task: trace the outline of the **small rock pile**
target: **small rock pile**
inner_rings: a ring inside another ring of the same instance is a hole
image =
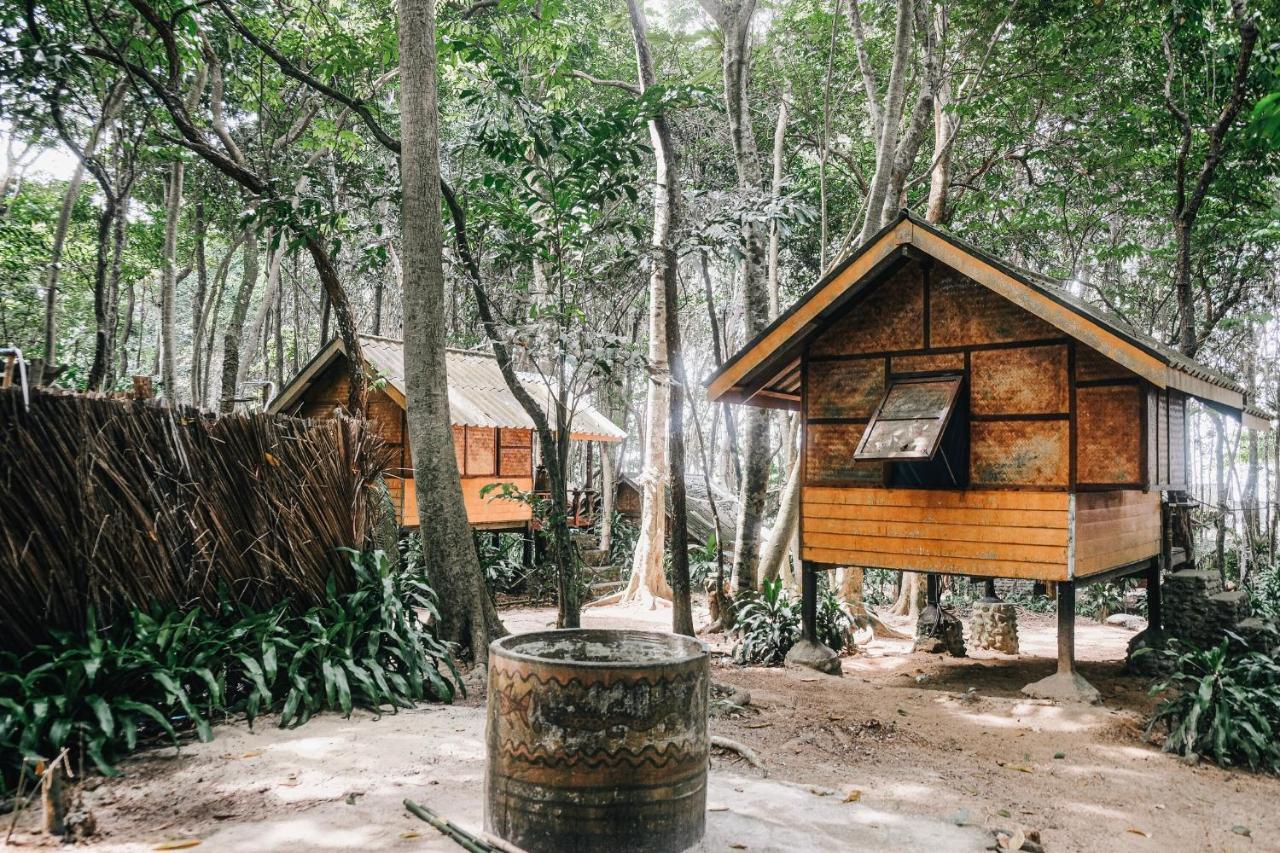
[[[994,599],[981,599],[972,605],[969,627],[971,641],[975,648],[991,650],[1016,656],[1019,652],[1019,644],[1016,607],[1012,604]]]

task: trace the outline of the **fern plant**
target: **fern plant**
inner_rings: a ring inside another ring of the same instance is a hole
[[[815,626],[819,641],[838,653],[853,645],[853,622],[843,608],[839,599],[830,588],[824,588],[819,599]]]
[[[733,632],[736,642],[733,652],[734,659],[739,663],[772,666],[781,664],[787,653],[798,640],[801,632],[799,605],[783,591],[781,579],[764,582],[760,593],[747,593],[738,597],[736,604],[736,620]]]
[[[1152,686],[1152,695],[1166,694],[1149,723],[1147,733],[1162,725],[1168,733],[1163,749],[1188,757],[1205,756],[1221,766],[1243,765],[1255,770],[1280,771],[1280,664],[1270,656],[1253,650],[1235,650],[1244,642],[1233,634],[1209,650],[1188,647],[1171,640],[1168,648],[1157,653],[1168,657],[1172,674]]]
[[[67,747],[77,763],[90,762],[102,773],[115,775],[118,762],[145,740],[161,739],[176,745],[188,732],[203,740],[212,739],[214,722],[242,712],[251,722],[266,711],[279,711],[280,726],[300,725],[320,710],[395,709],[428,699],[451,701],[460,682],[449,649],[429,628],[438,618],[433,594],[420,570],[392,572],[384,553],[350,553],[353,591],[340,593],[331,579],[323,603],[302,613],[289,612],[286,602],[261,612],[235,603],[226,594],[216,611],[132,611],[127,621],[100,627],[90,609],[85,634],[55,633],[50,641],[21,656],[0,655],[0,771],[9,783],[27,762],[51,758]]]

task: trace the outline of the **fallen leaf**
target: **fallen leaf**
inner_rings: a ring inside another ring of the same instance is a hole
[[[272,453],[267,452],[263,454],[265,459],[271,466],[278,466],[281,464]]]
[[[250,758],[257,757],[263,754],[262,750],[254,750],[243,753],[242,758]]]
[[[152,849],[158,851],[164,851],[186,849],[201,845],[202,840],[194,838],[183,839],[164,842],[153,847]]]
[[[750,729],[758,729],[772,726],[773,724],[770,722],[761,722],[757,723],[746,724],[744,727]]]
[[[851,789],[844,798],[843,803],[854,803],[859,802],[862,796],[862,791],[857,789]]]
[[[1066,755],[1062,752],[1056,752],[1053,757],[1056,760],[1060,760],[1065,759]]]
[[[748,849],[746,845],[741,843],[733,842],[728,845],[730,849],[736,849],[743,850]]]
[[[802,677],[799,681],[806,682],[815,682],[819,680],[815,677]]]
[[[1132,834],[1138,835],[1145,838],[1150,838],[1152,834],[1136,827],[1128,827],[1125,831]]]
[[[1232,832],[1237,835],[1244,837],[1252,837],[1251,831],[1247,826],[1241,825],[1236,825],[1232,827]]]
[[[1001,809],[996,813],[1000,816],[1006,818],[1011,818],[1011,812],[1007,809]]]
[[[399,837],[406,840],[419,838],[422,837],[421,833],[416,831],[407,831],[400,833]]]
[[[1033,769],[1024,765],[1016,764],[1006,764],[1004,768],[1029,774],[1034,772]]]

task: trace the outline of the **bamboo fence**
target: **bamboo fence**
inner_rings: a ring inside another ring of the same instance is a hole
[[[4,390],[0,400],[0,648],[18,651],[42,640],[52,630],[83,630],[90,605],[102,625],[129,607],[214,605],[223,593],[238,601],[263,607],[286,599],[302,608],[322,600],[330,576],[343,589],[349,581],[348,560],[339,547],[364,548],[371,540],[381,475],[390,463],[389,452],[366,422],[344,418],[308,421],[258,414],[211,417],[194,409],[35,390],[28,410],[18,390]]]

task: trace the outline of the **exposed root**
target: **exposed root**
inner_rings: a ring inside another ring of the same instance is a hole
[[[712,747],[734,752],[739,755],[750,765],[760,771],[763,776],[768,776],[768,772],[759,756],[752,749],[737,741],[720,736],[712,736],[711,741]]]

